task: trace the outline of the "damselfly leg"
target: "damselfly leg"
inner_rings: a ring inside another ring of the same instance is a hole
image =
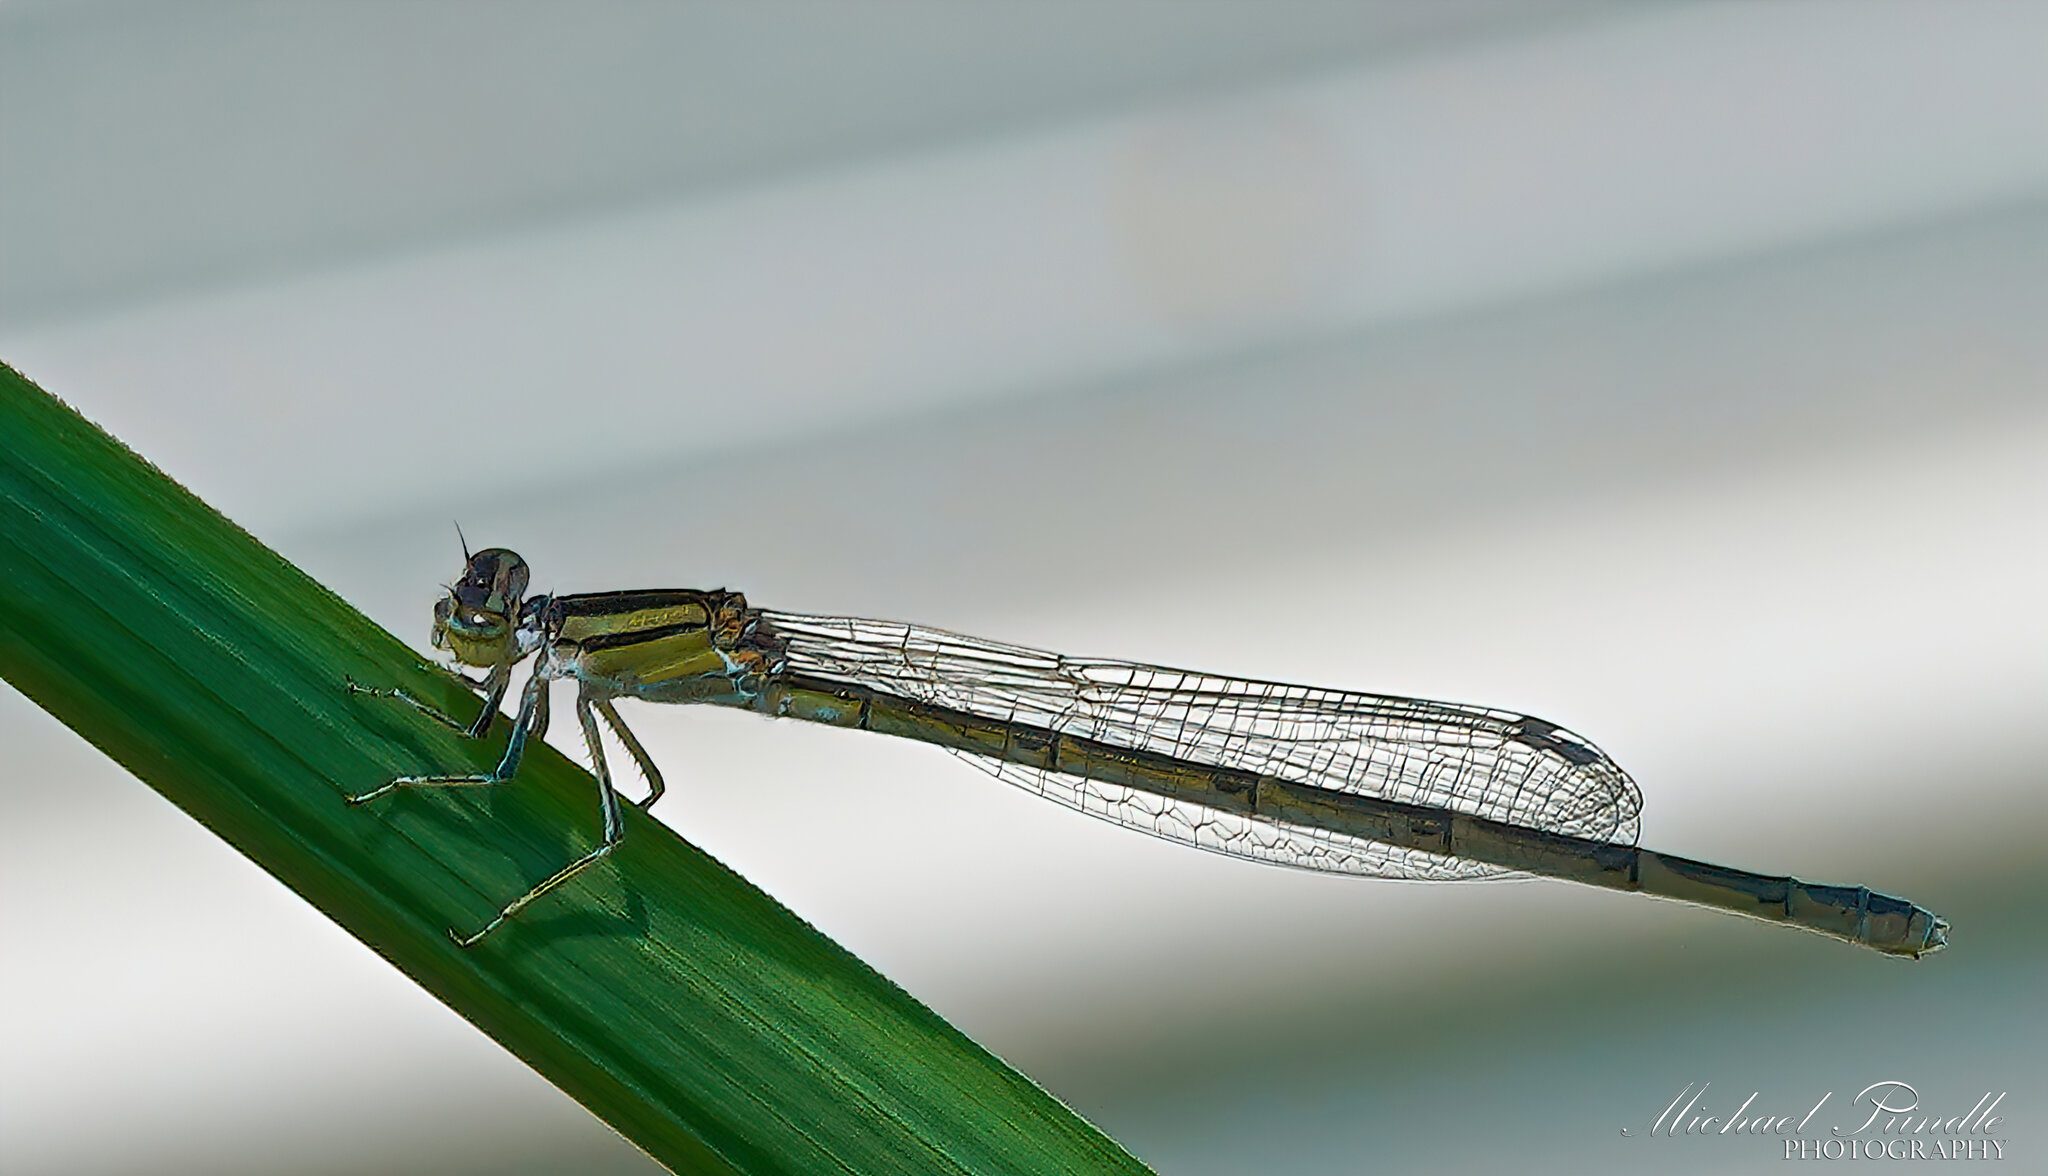
[[[554,873],[505,906],[477,931],[466,935],[451,928],[448,935],[461,947],[471,947],[544,895],[610,854],[624,838],[620,802],[606,760],[598,724],[600,714],[649,781],[649,795],[639,804],[644,810],[666,791],[660,771],[608,699],[583,690],[576,700],[577,715],[598,781],[602,832],[599,845]],[[369,792],[348,798],[349,803],[357,806],[401,789],[444,787],[486,787],[510,782],[517,774],[528,740],[544,736],[549,720],[548,677],[536,673],[526,685],[507,749],[497,766],[488,772],[400,776]],[[401,689],[373,689],[348,681],[349,693],[396,700],[470,737],[480,735],[488,723],[463,724]],[[473,684],[488,691],[486,717],[495,711],[496,696],[502,694],[504,676],[494,671],[487,681]]]
[[[473,934],[464,936],[451,929],[450,934],[458,945],[466,948],[474,945],[544,895],[610,854],[623,840],[623,826],[618,795],[613,785],[602,746],[595,713],[602,708],[615,730],[631,749],[637,748],[637,743],[618,720],[607,701],[579,693],[576,710],[598,781],[603,831],[600,845],[573,861],[508,904],[493,918]]]
[[[664,795],[666,787],[662,774],[637,738],[623,722],[609,699],[601,696],[590,696],[590,703],[604,718],[645,778],[649,786],[648,796],[635,803],[644,811],[649,810]],[[593,755],[597,743],[592,739]]]
[[[463,722],[400,688],[375,688],[363,686],[350,678],[344,681],[348,694],[389,698],[400,702],[471,739],[480,738],[488,732],[509,685],[510,665],[493,667],[484,679],[477,680],[458,673],[457,677],[484,695],[482,707],[474,720]]]
[[[348,797],[348,804],[359,805],[403,788],[487,786],[508,782],[516,773],[528,739],[544,733],[548,722],[548,696],[545,678],[537,674],[530,679],[522,697],[520,711],[514,722],[511,738],[499,764],[491,772],[400,776],[369,792]],[[473,731],[400,689],[381,690],[362,687],[350,680],[349,692],[399,701],[471,737]],[[493,707],[485,712],[487,716],[495,711]]]

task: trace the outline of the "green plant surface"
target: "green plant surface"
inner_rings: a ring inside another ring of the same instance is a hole
[[[347,694],[344,680],[404,688],[455,714],[473,714],[477,699],[464,687],[10,367],[0,373],[0,676],[283,882],[662,1163],[679,1172],[1132,1172],[1144,1167],[1060,1103],[754,887],[631,806],[624,844],[613,857],[468,951],[451,943],[446,929],[478,927],[500,904],[593,843],[598,831],[593,778],[550,748],[535,747],[511,786],[403,792],[357,808],[343,801],[400,773],[481,769],[497,759],[505,736],[470,743],[406,707]]]

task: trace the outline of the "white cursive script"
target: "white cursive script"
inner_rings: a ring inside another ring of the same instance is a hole
[[[1688,1084],[1667,1105],[1652,1124],[1649,1136],[1759,1135],[1800,1136],[1823,1125],[1836,1140],[1860,1135],[1881,1138],[1975,1137],[1968,1149],[1939,1146],[1937,1154],[2002,1156],[2002,1140],[1987,1139],[2005,1120],[1994,1113],[2007,1095],[1986,1092],[1968,1112],[1946,1115],[1922,1109],[1918,1090],[1904,1081],[1886,1080],[1867,1085],[1848,1103],[1860,1119],[1851,1125],[1815,1121],[1835,1095],[1827,1091],[1809,1106],[1802,1103],[1789,1110],[1759,1107],[1760,1092],[1751,1091],[1731,1112],[1717,1109],[1707,1100],[1711,1083]],[[1880,1142],[1871,1154],[1890,1155],[1892,1149]],[[1916,1141],[1910,1151],[1917,1155],[1922,1145]],[[1625,1127],[1620,1134],[1632,1135]]]

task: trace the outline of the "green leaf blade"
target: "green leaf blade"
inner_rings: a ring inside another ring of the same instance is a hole
[[[597,835],[595,781],[551,749],[536,747],[512,786],[399,793],[357,808],[343,801],[399,773],[490,764],[503,737],[472,744],[405,709],[345,693],[344,678],[405,689],[459,714],[477,704],[460,685],[9,367],[0,371],[0,675],[318,907],[668,1167],[687,1172],[1144,1172],[1143,1166],[1066,1108],[736,875],[630,807],[625,842],[610,859],[467,952],[448,940],[447,927],[477,927],[501,903],[589,846]]]

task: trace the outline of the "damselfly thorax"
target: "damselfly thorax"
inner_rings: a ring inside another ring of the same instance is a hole
[[[758,696],[777,667],[772,662],[772,648],[758,636],[759,619],[739,593],[722,591],[671,590],[590,594],[550,598],[538,612],[543,675],[574,678],[590,690],[611,697],[632,697],[654,702],[745,705]]]
[[[661,590],[527,597],[528,567],[512,551],[476,552],[436,609],[432,643],[482,671],[483,713],[466,726],[398,690],[352,690],[396,698],[475,738],[487,732],[517,663],[534,658],[503,759],[490,773],[398,777],[355,803],[406,787],[497,785],[515,776],[526,742],[548,725],[548,682],[575,681],[576,710],[598,781],[602,832],[597,846],[514,900],[461,944],[470,945],[612,851],[624,832],[598,726],[607,724],[650,782],[649,806],[666,791],[660,772],[616,712],[616,699],[709,704],[935,743],[1003,780],[1090,815],[1216,853],[1321,872],[1434,881],[1532,874],[1670,898],[1800,927],[1897,955],[1917,956],[1944,946],[1948,924],[1925,909],[1864,888],[1829,886],[1724,867],[1636,847],[1641,792],[1612,760],[1586,739],[1542,719],[1494,708],[1236,678],[1114,660],[1069,657],[899,622],[762,610],[728,590]]]

